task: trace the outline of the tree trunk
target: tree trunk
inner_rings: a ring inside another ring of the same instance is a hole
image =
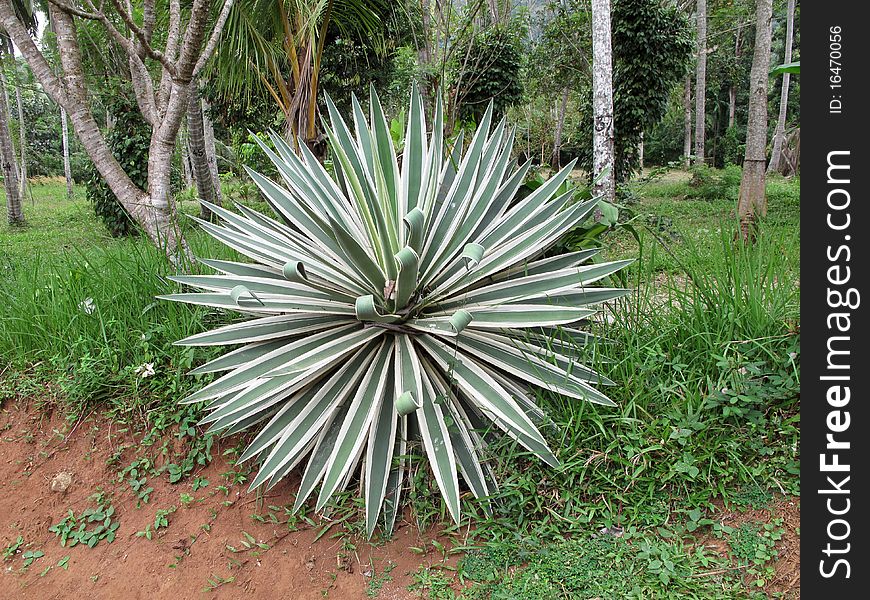
[[[592,7],[593,85],[593,115],[594,119],[593,146],[593,179],[597,180],[593,187],[593,196],[602,196],[605,201],[612,202],[615,196],[613,105],[611,27],[611,7],[610,0],[592,0]]]
[[[554,135],[554,146],[551,161],[553,168],[557,169],[561,168],[561,160],[560,156],[562,141],[562,137],[567,105],[569,97],[569,88],[565,87],[562,91],[562,95],[561,102],[559,106],[555,132]]]
[[[728,113],[728,128],[734,127],[736,116],[736,97],[737,91],[736,82],[732,76],[732,78],[728,92],[729,96]],[[735,52],[734,56],[735,62],[735,71],[741,55],[742,31],[742,27],[738,23],[735,35]]]
[[[22,206],[18,177],[17,165],[15,163],[14,148],[9,129],[9,110],[5,74],[0,70],[0,114],[0,160],[2,164],[7,205],[7,217],[10,225],[21,225],[25,223]]]
[[[186,126],[185,125],[179,133],[179,139],[181,154],[182,167],[186,188],[193,187],[194,183],[190,158],[189,145],[189,136],[186,130]]]
[[[638,146],[638,157],[639,169],[642,174],[644,167],[644,134],[642,130],[640,136],[640,140]]]
[[[140,26],[130,25],[137,34],[128,38],[116,28],[115,20],[100,13],[94,18],[102,24],[102,29],[128,57],[130,76],[139,109],[152,130],[148,166],[148,190],[139,189],[114,157],[90,109],[90,102],[74,16],[91,19],[60,3],[48,3],[47,7],[57,46],[58,65],[51,65],[15,12],[12,0],[0,0],[0,24],[26,61],[45,92],[60,106],[64,108],[80,142],[114,195],[155,244],[162,248],[172,262],[192,256],[176,224],[170,185],[170,169],[177,136],[187,108],[191,83],[197,80],[218,42],[233,5],[233,0],[225,0],[215,19],[212,3],[206,0],[195,0],[184,5],[176,1],[168,2],[169,24],[161,41],[162,51],[154,47],[153,24],[154,0],[145,0],[145,22]],[[124,23],[134,23],[138,20],[130,3],[113,2]],[[159,64],[159,85],[152,77],[144,63],[146,59]]]
[[[67,194],[67,198],[72,199],[74,191],[73,186],[74,183],[71,170],[69,140],[67,122],[67,115],[65,110],[61,107],[61,123],[62,137],[63,157],[64,171],[66,182]]]
[[[174,138],[171,142],[154,135],[150,143],[148,166],[148,189],[137,217],[148,235],[168,256],[174,259],[181,255],[189,255],[189,251],[178,227],[176,216],[176,209],[171,188],[171,165],[175,147]]]
[[[757,9],[756,38],[750,78],[750,92],[745,155],[738,202],[738,212],[741,234],[744,240],[748,241],[753,238],[756,218],[766,214],[765,176],[767,129],[767,100],[771,39],[770,25],[772,9],[772,0],[757,0]]]
[[[202,105],[204,138],[206,154],[209,170],[211,175],[214,194],[214,203],[219,206],[223,205],[220,184],[219,172],[217,164],[217,156],[214,129],[210,114],[210,105],[206,99],[202,97],[201,101]]]
[[[25,121],[21,92],[20,87],[16,85],[15,89],[19,126],[20,173],[19,188],[19,195],[22,200],[26,197],[28,180],[27,161],[27,141]]]
[[[193,176],[197,191],[198,199],[214,203],[214,186],[207,159],[202,107],[197,89],[193,88],[190,93],[187,113],[188,145]],[[213,216],[211,211],[206,206],[201,204],[200,217],[205,220],[211,220]]]
[[[692,104],[691,81],[691,76],[687,75],[685,79],[684,94],[683,102],[684,106],[684,166],[687,170],[691,165],[692,146]]]
[[[735,124],[736,112],[736,86],[733,82],[729,87],[728,94],[729,99],[728,110],[728,129],[732,128]]]
[[[789,95],[790,73],[783,73],[778,119],[773,136],[773,146],[767,172],[771,173],[784,171],[787,166],[783,160],[783,145],[785,138],[785,127],[787,115],[787,108]],[[794,20],[795,0],[788,0],[787,7],[787,16],[786,37],[783,63],[790,63],[792,59],[793,32]]]
[[[695,106],[695,164],[705,164],[705,104],[706,74],[707,48],[706,42],[707,32],[707,9],[706,0],[697,0],[696,8],[697,28],[697,56]]]

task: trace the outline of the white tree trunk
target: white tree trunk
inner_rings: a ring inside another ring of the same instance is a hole
[[[728,114],[728,128],[734,127],[736,114],[736,92],[737,94],[736,82],[732,80],[728,91],[729,95]],[[741,54],[741,46],[742,40],[741,36],[742,32],[742,27],[738,23],[735,35],[735,55],[734,53],[735,64],[739,61]]]
[[[558,110],[556,126],[554,137],[554,146],[551,161],[553,168],[558,169],[561,167],[561,159],[560,154],[562,142],[562,137],[569,94],[569,88],[565,87],[562,91],[561,101]]]
[[[758,215],[764,216],[766,212],[765,175],[767,132],[767,101],[771,39],[770,25],[772,9],[772,0],[757,0],[756,36],[753,60],[750,76],[750,92],[745,155],[738,202],[738,216],[740,220],[741,233],[745,241],[752,239],[756,219]]]
[[[785,72],[783,75],[777,124],[773,136],[773,146],[767,172],[770,173],[780,171],[787,166],[783,160],[783,145],[785,138],[785,129],[789,94],[790,74]],[[787,16],[786,35],[784,55],[784,63],[790,63],[792,59],[795,0],[788,0],[787,7]]]
[[[592,0],[592,7],[593,87],[593,179],[598,181],[593,185],[593,196],[602,196],[605,201],[612,202],[615,197],[613,106],[611,29],[611,7],[610,0]]]
[[[61,106],[61,124],[62,138],[63,156],[64,172],[66,181],[67,197],[72,200],[74,190],[73,186],[74,184],[71,168],[69,140],[66,111]]]
[[[0,161],[2,165],[7,207],[7,217],[10,225],[21,225],[25,223],[23,212],[18,177],[18,171],[15,162],[14,149],[9,126],[9,109],[5,75],[0,68],[0,109]]]
[[[20,174],[19,187],[19,194],[22,200],[26,197],[28,180],[27,161],[27,141],[25,120],[21,93],[20,88],[17,84],[15,88],[19,127]]]
[[[639,168],[642,174],[644,167],[644,134],[641,130],[640,136],[640,140],[638,146],[638,156]]]
[[[697,57],[695,103],[695,164],[705,164],[705,105],[707,46],[707,7],[706,0],[697,0],[696,8],[697,30]]]
[[[684,112],[684,147],[683,151],[684,161],[684,166],[687,170],[691,165],[692,145],[692,103],[691,78],[688,74],[685,79],[683,104]]]

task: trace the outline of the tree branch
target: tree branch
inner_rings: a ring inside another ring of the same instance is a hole
[[[212,55],[220,39],[224,27],[235,0],[225,0],[224,5],[214,25],[211,35],[196,64],[193,71],[193,78],[196,79]]]
[[[118,33],[128,43],[124,44],[126,50],[139,56],[140,50],[144,51],[147,56],[158,62],[174,76],[175,67],[164,54],[154,49],[149,42],[148,37],[136,24],[129,13],[123,8],[119,0],[111,0],[116,11],[122,19],[127,27],[134,35],[139,43],[139,49],[135,48],[129,40],[120,34],[111,22],[103,14],[101,20],[107,29],[111,29]],[[93,6],[91,0],[87,2]]]
[[[59,9],[71,15],[90,20],[101,20],[102,16],[100,13],[88,13],[58,0],[48,0],[49,3],[54,5]]]

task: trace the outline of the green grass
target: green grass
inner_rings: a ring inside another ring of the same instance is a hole
[[[774,178],[768,182],[769,212],[754,246],[735,245],[734,186],[716,183],[725,173],[710,173],[723,196],[700,198],[684,172],[632,185],[637,202],[626,208],[640,240],[623,228],[604,236],[607,258],[638,258],[619,283],[635,290],[591,326],[610,340],[593,359],[617,385],[607,391],[618,404],[613,410],[542,393],[539,399],[555,425],[545,431],[563,467],[551,470],[505,437],[491,444],[488,458],[500,483],[490,515],[466,493],[463,524],[453,527],[427,464],[415,462],[407,496],[419,527],[444,527],[459,545],[473,544],[481,549],[462,561],[459,571],[421,569],[414,587],[430,598],[455,598],[454,581],[466,581],[465,595],[472,598],[673,597],[739,597],[767,574],[765,565],[754,565],[755,579],[738,576],[692,547],[692,536],[710,530],[714,498],[738,505],[764,505],[776,492],[799,493],[799,181]],[[176,400],[204,382],[184,373],[209,353],[173,346],[171,342],[227,319],[214,311],[154,300],[154,296],[172,290],[169,265],[145,239],[110,239],[92,215],[80,189],[69,202],[60,183],[33,187],[36,204],[26,204],[27,227],[0,226],[0,359],[14,367],[0,375],[0,400],[32,392],[47,380],[61,385],[60,403],[73,418],[100,405],[122,419],[145,411],[154,436],[174,425],[192,433],[190,456],[178,459],[180,473],[209,453],[193,425],[197,407],[178,408]],[[351,532],[362,530],[362,502],[349,492],[336,499],[332,521]],[[227,256],[225,249],[196,232],[188,231],[190,243],[199,255]],[[755,544],[772,553],[762,528],[758,538],[732,538],[742,548]],[[623,528],[623,538],[592,537],[600,528]],[[154,375],[143,378],[140,366],[153,364]],[[184,202],[183,211],[196,212],[195,202]]]
[[[731,233],[736,220],[737,188],[733,184],[739,185],[739,168],[730,166],[731,172],[727,177],[713,170],[713,181],[726,180],[701,189],[692,186],[692,174],[680,171],[673,171],[651,177],[637,179],[628,186],[633,198],[640,201],[625,207],[624,213],[634,217],[632,223],[637,231],[644,234],[644,251],[653,262],[649,266],[654,271],[680,273],[686,270],[682,262],[691,258],[700,259],[703,267],[705,257],[712,260],[717,252],[707,252],[718,247],[722,232]],[[792,275],[799,273],[799,245],[800,179],[796,178],[787,180],[775,174],[767,181],[768,213],[763,222],[763,231],[772,239],[778,240],[787,270]],[[638,256],[641,250],[636,240],[626,230],[619,230],[603,238],[610,257]],[[650,254],[654,245],[660,250],[654,255]]]
[[[31,183],[29,197],[23,203],[26,225],[22,227],[10,227],[4,217],[0,222],[0,270],[7,271],[13,266],[28,261],[37,253],[47,256],[56,256],[76,249],[85,251],[94,250],[111,245],[116,242],[100,225],[85,197],[84,187],[75,186],[74,200],[66,200],[66,189],[61,180],[47,180],[43,183]],[[5,208],[5,194],[0,193],[2,198]]]

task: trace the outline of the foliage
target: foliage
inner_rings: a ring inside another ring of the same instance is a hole
[[[644,160],[646,166],[652,165],[665,166],[671,164],[682,163],[684,148],[684,135],[685,131],[684,122],[683,90],[681,85],[672,90],[666,111],[661,120],[654,126],[644,131]]]
[[[729,201],[736,202],[739,190],[742,173],[741,167],[736,165],[730,165],[724,169],[718,170],[705,165],[696,165],[691,168],[692,178],[687,191],[687,197],[695,199],[708,200],[728,199]]]
[[[719,154],[722,160],[722,163],[726,168],[731,165],[741,165],[745,154],[745,141],[740,138],[741,131],[738,127],[733,126],[726,129],[719,145]]]
[[[459,80],[456,88],[453,92],[459,101],[460,121],[480,122],[491,100],[493,104],[493,116],[499,119],[509,107],[520,102],[523,96],[523,88],[520,76],[523,59],[521,43],[524,32],[516,23],[509,26],[501,26],[484,29],[469,39],[457,49],[457,60],[459,64]]]
[[[569,536],[584,539],[602,527],[635,525],[654,545],[667,544],[675,564],[687,564],[696,574],[689,581],[701,587],[730,565],[708,564],[653,533],[661,526],[683,534],[674,524],[685,518],[686,528],[705,536],[716,516],[710,498],[738,505],[765,506],[777,481],[788,494],[798,494],[800,348],[799,321],[800,178],[768,177],[769,210],[757,246],[736,249],[732,244],[733,203],[726,198],[689,199],[689,179],[684,172],[664,171],[648,181],[632,181],[640,242],[621,228],[607,234],[600,257],[641,256],[625,271],[634,294],[593,326],[613,344],[601,348],[617,360],[600,366],[619,386],[608,389],[618,408],[604,409],[542,393],[536,399],[560,431],[554,451],[564,468],[553,471],[511,440],[503,438],[488,445],[481,455],[492,465],[500,485],[493,495],[490,517],[467,493],[462,510],[479,534],[466,542],[467,520],[460,527],[444,526],[459,544],[498,543],[486,567],[492,574],[461,594],[474,598],[474,587],[508,583],[522,569],[499,557],[516,548],[525,548],[523,565]],[[215,310],[190,311],[175,303],[153,303],[153,295],[172,292],[173,286],[153,273],[167,273],[167,264],[145,239],[110,239],[89,209],[78,186],[75,199],[67,202],[62,180],[32,185],[36,202],[29,214],[31,226],[21,231],[0,225],[0,274],[11,283],[0,298],[0,359],[12,365],[0,377],[0,395],[7,409],[16,398],[48,398],[73,421],[99,402],[117,418],[146,417],[149,433],[136,448],[155,455],[151,465],[137,464],[139,478],[170,477],[163,464],[185,464],[185,458],[170,453],[203,441],[193,465],[205,449],[202,433],[188,434],[201,415],[195,405],[176,407],[175,398],[204,384],[209,376],[184,376],[195,357],[171,341],[224,322]],[[442,526],[450,514],[427,465],[414,463],[403,496],[411,503],[405,517],[416,527]],[[115,349],[123,366],[155,362],[155,375],[145,378],[116,372],[108,358],[90,363],[95,373],[80,386],[73,370],[50,371],[48,367],[78,364],[85,351],[98,356],[104,347]],[[413,576],[431,597],[455,598],[456,578],[469,577],[449,563],[442,570],[433,566]],[[342,526],[363,532],[362,504],[350,490],[337,498],[330,535]],[[188,239],[197,254],[214,256],[225,247],[190,229]],[[88,316],[76,305],[89,296],[100,310]],[[753,398],[732,405],[723,387]],[[202,486],[191,476],[175,494]],[[425,448],[409,443],[407,454],[424,457]],[[225,487],[217,475],[202,493]],[[650,218],[663,224],[663,231],[640,225]],[[741,415],[724,413],[727,405],[748,409]],[[65,381],[71,398],[57,391],[57,379]],[[64,300],[64,289],[73,289],[76,302]],[[742,576],[731,568],[721,577]],[[725,597],[698,591],[697,597]],[[240,260],[233,252],[220,258]],[[104,390],[95,399],[88,390]],[[663,598],[674,588],[661,587]]]
[[[775,548],[776,542],[782,539],[783,530],[781,517],[767,523],[745,522],[736,528],[731,528],[727,536],[731,553],[741,569],[745,569],[743,578],[747,585],[759,588],[764,586],[774,575],[774,569],[767,564],[776,558],[778,553]]]
[[[117,520],[112,519],[115,510],[111,503],[111,500],[102,493],[97,493],[90,497],[96,503],[96,508],[88,508],[78,515],[77,517],[71,508],[65,517],[58,523],[49,528],[60,540],[61,545],[72,547],[80,543],[92,548],[104,539],[107,543],[113,542],[116,536],[116,532],[120,524]]]
[[[657,0],[614,0],[612,14],[614,134],[615,138],[615,175],[617,182],[625,182],[638,166],[638,149],[642,133],[654,127],[666,113],[668,99],[673,88],[685,74],[693,47],[687,18],[677,7],[667,6]],[[587,117],[582,132],[580,163],[588,173],[592,172],[592,116],[590,96],[585,105]]]
[[[619,226],[626,227],[632,231],[631,226],[624,222],[620,222],[620,210],[616,205],[599,199],[590,221],[574,227],[550,250],[549,254],[554,254],[576,250],[589,250],[602,247],[604,235]],[[520,201],[545,184],[547,180],[537,168],[531,172],[518,190],[514,201]],[[591,191],[589,187],[575,183],[568,178],[556,191],[555,195],[570,194],[575,202],[587,201],[591,199]]]
[[[664,539],[630,528],[618,537],[608,534],[585,535],[544,545],[537,539],[519,540],[513,544],[502,543],[488,544],[480,550],[471,552],[460,562],[459,572],[475,583],[463,597],[472,598],[521,598],[531,600],[552,600],[564,598],[624,598],[703,597],[739,598],[739,590],[734,581],[721,576],[699,577],[713,565],[719,566],[724,562],[703,551],[691,552],[680,541]],[[507,569],[515,569],[511,576],[504,576]]]
[[[20,88],[26,131],[28,176],[31,178],[64,176],[60,111],[54,102],[40,89],[34,84],[32,76],[24,64],[20,63],[14,68],[16,81]],[[77,181],[84,181],[89,174],[90,161],[69,125],[70,160],[73,179]],[[17,107],[10,111],[10,133],[18,148],[19,123]],[[10,89],[10,101],[15,101],[15,97]]]
[[[67,409],[75,415],[98,402],[107,402],[117,415],[128,415],[160,398],[184,392],[196,384],[184,375],[194,359],[191,349],[173,346],[172,341],[197,331],[203,323],[218,324],[221,317],[205,310],[191,312],[178,306],[154,302],[154,296],[172,290],[172,283],[153,275],[166,268],[165,259],[157,248],[145,240],[111,239],[88,206],[79,187],[72,202],[66,201],[63,181],[31,186],[37,202],[30,214],[32,227],[12,235],[3,235],[3,251],[0,255],[0,273],[9,284],[0,295],[0,360],[23,370],[38,363],[40,376],[50,378],[64,395]],[[188,240],[194,249],[216,253],[222,247],[194,234]],[[136,370],[151,363],[154,373]]]
[[[3,551],[2,556],[4,560],[8,560],[18,553],[24,545],[24,539],[22,535],[18,535],[16,539],[7,546]]]
[[[172,294],[163,298],[248,313],[259,317],[181,340],[179,345],[246,345],[195,369],[193,373],[229,372],[183,401],[206,402],[212,430],[240,431],[268,419],[241,458],[266,457],[250,487],[273,486],[313,449],[296,502],[297,509],[322,479],[317,510],[347,486],[363,451],[367,533],[371,536],[386,498],[386,530],[391,530],[398,509],[409,428],[415,424],[452,517],[459,519],[458,471],[478,498],[488,497],[496,486],[480,456],[485,440],[476,431],[489,420],[551,466],[559,464],[537,426],[547,419],[531,399],[532,384],[577,399],[612,406],[612,402],[589,384],[610,381],[574,360],[595,339],[571,326],[595,313],[591,306],[625,294],[625,290],[590,286],[628,264],[620,261],[581,266],[597,249],[540,259],[544,251],[592,213],[598,201],[571,203],[573,193],[555,195],[571,171],[571,164],[517,204],[510,204],[529,166],[510,170],[511,135],[503,120],[490,132],[491,106],[463,156],[459,142],[449,156],[443,156],[441,112],[438,108],[428,142],[421,96],[412,93],[401,171],[377,96],[372,89],[368,123],[358,103],[354,103],[355,139],[332,103],[328,104],[333,127],[326,129],[340,179],[335,182],[309,152],[298,157],[278,135],[271,136],[278,153],[267,150],[287,185],[286,189],[251,171],[251,175],[282,222],[243,207],[241,215],[210,205],[224,225],[199,222],[209,234],[254,260],[254,264],[204,260],[220,274],[169,278],[205,292]]]
[[[119,94],[109,110],[114,117],[116,123],[106,136],[106,140],[113,154],[135,185],[143,190],[147,188],[148,168],[148,156],[151,138],[151,129],[136,106],[122,94]],[[88,198],[93,205],[95,213],[103,222],[113,236],[123,236],[136,235],[138,231],[135,222],[113,193],[96,168],[92,166],[86,184]]]

